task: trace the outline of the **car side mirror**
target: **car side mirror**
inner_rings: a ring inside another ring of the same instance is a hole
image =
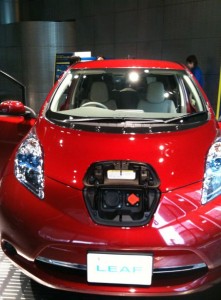
[[[24,104],[19,101],[11,100],[7,100],[0,103],[0,114],[13,115],[15,115],[20,116],[25,114],[26,110]]]
[[[29,107],[25,106],[22,102],[14,100],[7,100],[0,103],[0,115],[8,115],[19,116],[23,116],[26,118],[36,118],[37,116],[34,110]]]

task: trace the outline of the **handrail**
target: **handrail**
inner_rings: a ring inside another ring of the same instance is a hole
[[[25,85],[12,76],[5,72],[1,70],[0,69],[0,74],[1,74],[7,78],[11,81],[15,83],[21,87],[22,91],[22,101],[25,106],[26,104],[26,89]]]

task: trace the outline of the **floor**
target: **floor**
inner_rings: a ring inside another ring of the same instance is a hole
[[[115,299],[127,300],[132,299],[141,300],[148,299],[143,297],[139,298],[137,297],[133,298],[129,297],[115,297],[101,296],[80,294],[60,291],[54,290],[43,286],[38,284],[31,280],[17,269],[17,268],[13,266],[0,249],[0,300],[28,300],[32,299],[43,300],[82,300],[111,300]],[[171,297],[161,297],[155,298],[149,297],[148,300],[154,300],[158,299],[169,300],[214,300],[212,299],[221,300],[221,283],[204,292],[187,296]]]

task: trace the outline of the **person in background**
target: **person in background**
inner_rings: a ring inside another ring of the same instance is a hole
[[[198,65],[198,61],[195,55],[191,55],[187,57],[186,62],[187,66],[193,74],[198,81],[202,88],[204,86],[204,82],[203,75],[202,71]]]
[[[81,62],[81,57],[77,56],[71,56],[69,61],[70,63],[70,65],[75,64],[79,62]]]
[[[98,55],[97,60],[105,60],[105,57],[103,56],[99,56]]]

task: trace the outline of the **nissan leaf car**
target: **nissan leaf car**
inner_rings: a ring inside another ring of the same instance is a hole
[[[130,60],[108,60],[79,63],[70,67],[55,84],[45,101],[38,116],[25,136],[15,147],[8,162],[4,165],[0,182],[0,216],[1,248],[14,264],[35,281],[53,288],[77,292],[108,295],[147,296],[180,295],[203,290],[221,281],[221,139],[219,126],[207,97],[191,73],[182,64],[166,61]],[[26,120],[30,117],[19,101],[5,101],[0,104],[1,117]]]

